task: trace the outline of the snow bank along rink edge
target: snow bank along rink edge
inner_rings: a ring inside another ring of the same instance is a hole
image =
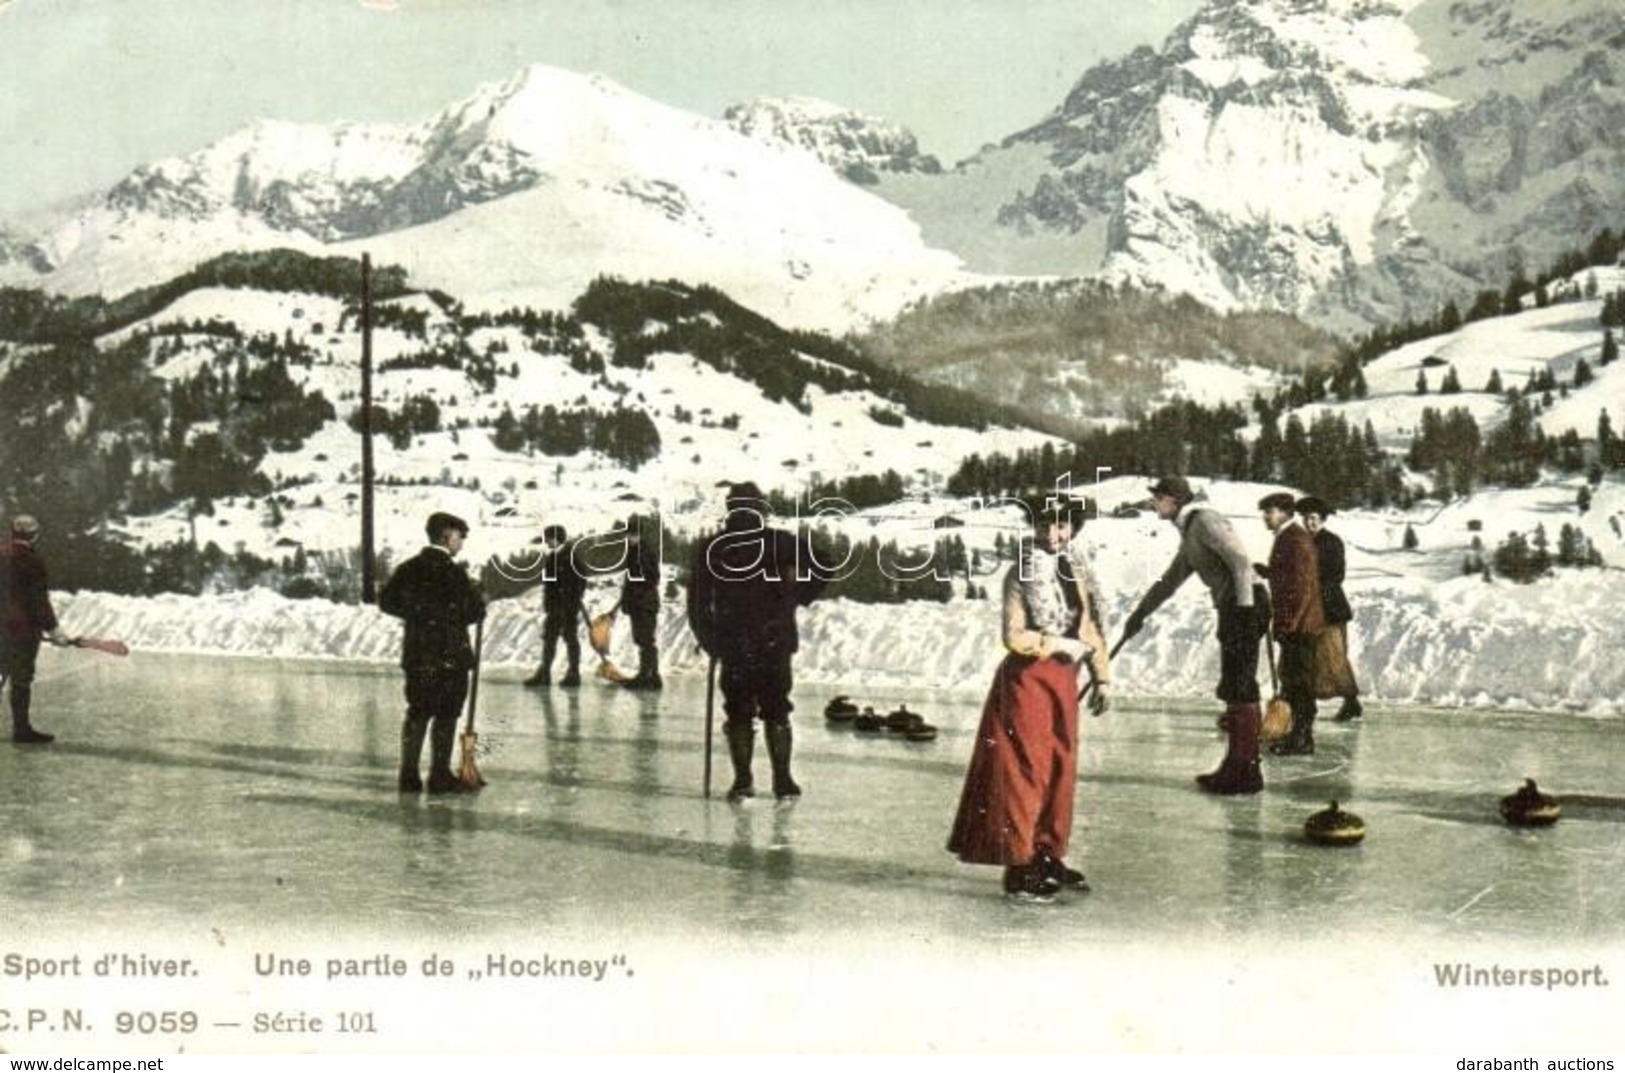
[[[1363,578],[1346,585],[1356,610],[1350,644],[1363,695],[1379,702],[1505,710],[1528,709],[1605,716],[1625,715],[1625,615],[1625,576],[1609,571],[1582,571],[1520,587],[1467,576],[1435,583],[1406,578]],[[97,593],[55,594],[67,633],[121,637],[138,657],[144,651],[393,663],[399,657],[400,625],[372,607],[289,599],[263,589],[221,595],[134,597]],[[1001,655],[996,603],[988,599],[879,605],[836,599],[802,610],[802,641],[795,665],[798,691],[922,690],[972,696],[982,693]],[[1218,674],[1213,615],[1205,590],[1188,583],[1121,652],[1115,666],[1119,697],[1209,698]],[[518,598],[493,601],[484,636],[483,665],[492,681],[530,671],[540,651],[541,594],[536,589]],[[660,627],[663,670],[703,676],[706,661],[688,631],[680,598],[664,604]],[[1107,634],[1116,640],[1138,589],[1107,593]],[[616,631],[614,661],[636,664],[625,625]],[[45,678],[58,658],[47,650],[40,670]]]

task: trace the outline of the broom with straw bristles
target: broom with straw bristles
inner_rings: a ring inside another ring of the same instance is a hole
[[[483,645],[483,621],[476,624],[475,655],[470,686],[468,713],[466,726],[459,736],[460,748],[460,763],[458,779],[463,791],[477,791],[487,784],[477,767],[475,757],[478,738],[474,729],[477,704],[481,656]]]
[[[598,677],[615,684],[624,684],[632,678],[614,665],[609,656],[611,635],[619,603],[608,611],[595,617],[589,617],[584,605],[581,609],[582,618],[587,627],[589,645],[599,657],[599,664],[596,672]]]

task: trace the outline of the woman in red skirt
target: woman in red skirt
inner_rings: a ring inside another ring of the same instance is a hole
[[[1090,708],[1098,715],[1109,707],[1110,668],[1101,625],[1096,588],[1081,549],[1071,546],[1075,526],[1081,526],[1086,505],[1081,500],[1049,497],[1029,502],[1035,536],[1022,544],[1016,565],[1007,573],[1003,588],[1003,640],[1007,651],[988,694],[948,847],[962,862],[1003,865],[1005,893],[1022,900],[1049,900],[1064,886],[1088,890],[1082,874],[1064,865],[1072,823],[1075,787],[1080,665],[1087,664],[1095,682]]]

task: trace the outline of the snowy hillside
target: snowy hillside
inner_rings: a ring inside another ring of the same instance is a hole
[[[1466,408],[1482,430],[1494,428],[1504,420],[1507,399],[1500,393],[1485,389],[1496,376],[1505,389],[1527,390],[1532,381],[1545,374],[1560,385],[1550,404],[1542,406],[1536,420],[1548,437],[1574,432],[1584,439],[1594,439],[1600,412],[1611,411],[1616,422],[1625,399],[1625,363],[1603,364],[1602,296],[1625,287],[1625,267],[1600,267],[1559,282],[1554,290],[1570,299],[1508,316],[1489,317],[1394,349],[1363,367],[1367,397],[1339,403],[1316,403],[1294,411],[1307,426],[1322,414],[1338,414],[1358,428],[1369,422],[1385,448],[1404,448],[1419,428],[1424,409]],[[1594,378],[1582,387],[1571,386],[1582,361]],[[1457,394],[1441,394],[1441,388],[1452,372],[1462,389]],[[1419,377],[1427,386],[1426,394],[1418,391]],[[1599,297],[1580,297],[1588,290]]]
[[[0,282],[44,286],[61,293],[118,295],[182,272],[218,253],[280,247],[357,256],[364,250],[407,268],[418,283],[457,293],[472,309],[524,304],[560,309],[599,274],[709,282],[784,323],[841,329],[961,278],[956,256],[927,248],[904,213],[839,178],[802,151],[741,136],[724,123],[656,104],[607,80],[534,65],[417,125],[303,125],[263,121],[195,154],[142,167],[110,191],[102,203],[58,224],[39,239],[34,251],[52,270],[41,276],[19,258],[0,264]]]
[[[375,439],[379,545],[403,556],[419,545],[422,520],[433,509],[455,510],[477,525],[468,545],[471,555],[511,554],[529,547],[545,522],[561,522],[577,533],[603,528],[633,512],[659,513],[668,527],[692,533],[715,521],[718,480],[746,480],[791,495],[850,477],[894,471],[912,488],[929,492],[973,452],[1037,447],[1049,438],[1031,431],[937,425],[911,412],[906,404],[861,387],[864,377],[807,354],[782,354],[784,376],[813,376],[800,396],[773,398],[742,369],[730,373],[675,342],[633,366],[603,329],[588,325],[581,345],[532,333],[516,323],[464,328],[421,294],[384,304],[373,340],[375,405],[387,416],[432,409],[432,424],[396,441],[381,433]],[[338,299],[310,294],[200,287],[153,315],[101,338],[100,347],[143,346],[158,378],[173,389],[209,370],[230,371],[236,346],[197,325],[229,325],[245,339],[271,339],[303,358],[288,365],[295,384],[334,403],[336,414],[305,438],[267,452],[257,467],[274,494],[215,496],[205,518],[181,508],[124,518],[118,529],[138,545],[208,541],[264,558],[347,549],[355,544],[360,440],[348,421],[356,406],[361,353],[359,324]],[[505,424],[550,408],[561,415],[638,412],[647,418],[659,447],[640,465],[590,449],[551,451],[501,441]],[[691,346],[700,346],[708,329],[721,333],[728,306],[667,322]],[[691,292],[627,286],[627,302]],[[214,429],[201,423],[187,431],[189,442]],[[651,337],[663,324],[650,318],[640,332]],[[449,363],[437,354],[465,354]]]
[[[1494,708],[1534,708],[1617,716],[1625,713],[1625,669],[1614,656],[1625,646],[1625,622],[1616,611],[1625,594],[1625,575],[1616,570],[1567,572],[1555,579],[1523,586],[1463,576],[1437,582],[1415,573],[1426,556],[1399,548],[1403,517],[1351,513],[1332,522],[1350,545],[1350,597],[1357,610],[1350,636],[1356,669],[1367,696],[1380,702]],[[957,599],[945,604],[917,600],[896,606],[823,601],[802,612],[803,643],[796,668],[801,694],[903,692],[925,711],[934,690],[972,696],[983,691],[1000,656],[996,601]],[[391,661],[398,654],[399,624],[371,608],[288,600],[262,591],[202,598],[172,596],[144,600],[96,594],[61,597],[61,613],[70,632],[123,637],[138,651],[210,652]],[[1209,698],[1218,670],[1212,611],[1204,590],[1192,580],[1124,650],[1117,665],[1119,692],[1137,705],[1149,697]],[[1103,518],[1086,526],[1083,536],[1107,594],[1107,632],[1115,639],[1123,619],[1177,546],[1172,528],[1148,514],[1133,519]],[[539,649],[539,595],[496,601],[485,631],[486,662],[498,679],[529,671]],[[1214,484],[1208,490],[1261,560],[1268,553],[1267,535],[1252,506],[1264,487]],[[704,662],[683,622],[680,599],[663,608],[660,630],[664,666],[679,674],[702,674]],[[1550,506],[1529,494],[1464,505],[1464,512],[1492,506],[1503,521],[1549,516]],[[1453,537],[1459,518],[1438,518],[1422,528],[1424,545]],[[1122,478],[1105,486],[1106,503],[1143,493],[1143,480]],[[613,586],[603,581],[589,596],[589,605],[602,610],[614,600]],[[1606,509],[1614,517],[1625,513],[1625,486],[1612,484]],[[627,637],[618,635],[613,657],[624,664],[636,663]],[[1017,532],[1013,512],[979,532]],[[989,563],[984,581],[995,587],[1000,570]],[[1617,537],[1609,550],[1625,556]]]

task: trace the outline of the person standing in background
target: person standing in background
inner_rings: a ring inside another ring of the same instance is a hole
[[[639,663],[636,675],[624,683],[627,689],[657,691],[664,687],[660,673],[657,640],[658,617],[661,604],[661,566],[657,534],[644,533],[646,521],[634,515],[626,523],[626,566],[619,605],[630,620],[632,639],[638,650]]]
[[[1297,500],[1297,509],[1304,526],[1314,539],[1318,560],[1323,613],[1326,625],[1316,645],[1314,661],[1315,696],[1319,699],[1342,698],[1342,704],[1335,717],[1337,721],[1349,721],[1363,717],[1363,707],[1359,699],[1359,688],[1348,655],[1347,627],[1353,618],[1351,605],[1343,588],[1346,572],[1346,554],[1343,540],[1325,527],[1325,520],[1334,512],[1321,498],[1310,496]]]
[[[559,684],[565,688],[579,687],[581,683],[579,671],[581,648],[579,630],[587,582],[574,561],[574,547],[567,543],[567,532],[562,525],[553,524],[545,527],[543,537],[547,550],[543,559],[543,646],[540,665],[535,673],[523,683],[531,688],[551,685],[551,672],[559,640],[563,639],[567,660],[566,672]]]

